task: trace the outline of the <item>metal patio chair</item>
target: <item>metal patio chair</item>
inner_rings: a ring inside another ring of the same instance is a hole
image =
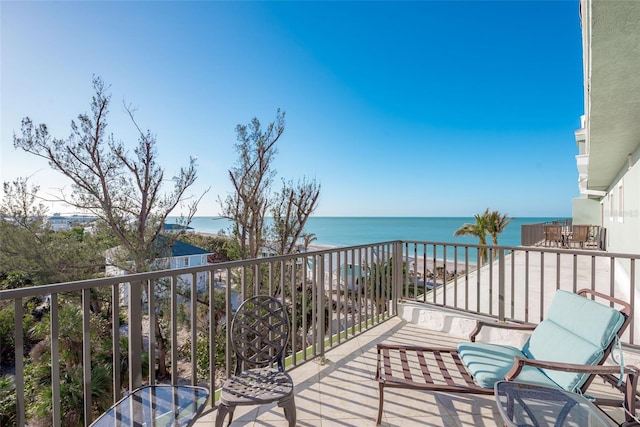
[[[291,328],[286,310],[281,302],[273,297],[260,295],[247,299],[238,309],[232,321],[232,344],[236,358],[235,374],[226,380],[223,385],[215,421],[215,427],[221,427],[227,414],[231,425],[236,406],[259,405],[275,402],[284,409],[284,414],[290,427],[294,427],[296,423],[296,410],[294,398],[294,387],[292,379],[284,369],[284,359]]]

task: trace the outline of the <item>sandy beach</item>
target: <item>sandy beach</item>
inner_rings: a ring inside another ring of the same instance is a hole
[[[466,266],[464,262],[458,262],[457,264],[453,261],[447,260],[446,265],[446,271],[448,272],[461,274],[467,270],[471,271],[476,269],[476,263],[469,262]],[[425,268],[425,261],[424,257],[418,257],[417,262],[417,270],[418,274],[424,274]],[[433,257],[426,260],[426,270],[432,272],[435,270]],[[435,266],[439,268],[443,267],[444,263],[442,259],[436,259]]]
[[[432,274],[438,270],[442,269],[445,264],[442,259],[437,259],[435,260],[431,257],[425,260],[425,256],[419,256],[416,258],[410,255],[408,270],[411,274],[417,272],[419,277],[432,277]],[[466,271],[474,271],[477,267],[476,263],[471,261],[467,264],[463,261],[454,262],[452,259],[447,259],[446,264],[446,271],[451,275],[458,275],[462,274]],[[308,251],[315,251],[337,249],[337,247],[329,245],[309,245]],[[437,277],[441,277],[440,273]]]
[[[412,272],[417,271],[418,275],[421,276],[425,274],[429,275],[429,272],[434,272],[436,268],[441,269],[444,264],[442,259],[436,259],[434,264],[433,258],[429,258],[425,260],[425,256],[419,256],[415,258],[417,266],[414,266],[414,257],[411,255],[409,265],[409,271]],[[446,271],[453,274],[460,274],[467,270],[471,271],[476,269],[476,262],[469,262],[466,266],[464,261],[459,261],[456,263],[452,260],[447,259],[446,266]],[[338,247],[332,245],[318,244],[310,244],[307,250],[308,252],[329,250],[334,249],[338,249]],[[225,237],[223,234],[213,233],[199,231],[195,231],[196,234],[213,237]]]

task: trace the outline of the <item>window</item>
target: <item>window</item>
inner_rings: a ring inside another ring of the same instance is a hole
[[[600,225],[602,225],[604,224],[605,212],[605,207],[604,200],[603,198],[600,202]]]
[[[188,267],[189,265],[189,259],[190,258],[186,257],[183,259],[184,267]]]
[[[624,219],[624,206],[623,187],[623,183],[621,180],[618,185],[617,211],[618,222],[622,223]]]
[[[614,204],[614,190],[611,190],[609,194],[609,219],[612,223],[614,219],[615,202]]]

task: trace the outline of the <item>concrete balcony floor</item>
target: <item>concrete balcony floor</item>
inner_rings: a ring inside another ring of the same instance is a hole
[[[321,364],[314,359],[290,371],[296,386],[297,426],[352,426],[356,427],[375,426],[378,407],[378,384],[375,380],[376,360],[376,343],[384,341],[411,344],[420,343],[431,346],[455,346],[460,341],[459,337],[440,332],[436,332],[397,317],[345,342],[326,353],[326,364]],[[386,388],[382,426],[452,426],[503,426],[502,420],[492,396],[427,392],[416,390]],[[260,407],[240,407],[236,409],[232,426],[263,426],[284,427],[288,425],[284,418],[282,409],[273,404]],[[597,396],[601,394],[620,396],[617,391],[597,377],[588,391]],[[216,410],[208,410],[200,417],[195,427],[213,426]],[[619,423],[625,420],[622,408],[608,408],[607,412]]]

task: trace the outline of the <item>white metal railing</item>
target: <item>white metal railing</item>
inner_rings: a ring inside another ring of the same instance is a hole
[[[61,337],[60,312],[62,305],[77,305],[82,315],[83,422],[86,426],[103,410],[92,402],[92,361],[91,320],[98,315],[109,319],[112,357],[110,392],[114,403],[125,392],[146,383],[166,381],[204,385],[213,390],[233,368],[230,345],[224,345],[224,361],[216,363],[217,347],[231,341],[230,328],[222,327],[241,301],[256,294],[268,294],[280,297],[289,309],[293,329],[287,366],[288,370],[316,357],[323,358],[327,350],[396,315],[399,301],[407,299],[505,320],[536,323],[542,319],[555,289],[577,290],[588,287],[635,304],[636,264],[639,255],[548,248],[465,245],[441,242],[393,241],[274,257],[221,263],[188,268],[0,291],[0,308],[12,303],[14,311],[16,425],[27,425],[27,408],[32,398],[25,387],[24,363],[25,357],[25,302],[31,298],[50,295],[49,323],[50,383],[52,399],[51,426],[63,425],[61,394]],[[635,319],[622,339],[626,345],[635,346],[637,342]],[[162,358],[167,362],[170,380],[155,375]],[[209,360],[204,368],[195,355],[203,356],[202,342]],[[179,351],[186,348],[191,357],[186,365]],[[482,265],[478,262],[484,250],[488,261]],[[126,332],[119,327],[122,316],[126,318]],[[119,347],[123,336],[128,340],[127,348]],[[154,333],[157,324],[164,334]],[[145,359],[150,361],[150,369],[145,369]],[[122,375],[129,379],[121,384]]]

